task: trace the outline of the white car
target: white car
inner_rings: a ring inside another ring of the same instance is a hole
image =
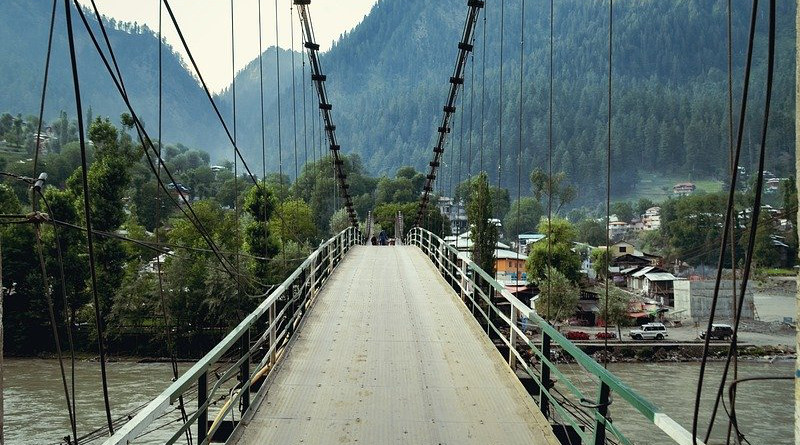
[[[641,326],[641,329],[634,329],[629,332],[630,337],[635,340],[662,340],[668,336],[666,327],[661,323],[649,323]]]

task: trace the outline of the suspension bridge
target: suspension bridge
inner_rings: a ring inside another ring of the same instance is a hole
[[[634,444],[612,415],[621,406],[652,428],[654,436],[683,445],[705,443],[697,434],[682,426],[584,352],[464,254],[424,227],[425,211],[434,188],[464,80],[467,60],[474,47],[479,17],[489,1],[467,0],[465,21],[437,135],[413,229],[405,233],[401,214],[397,216],[394,246],[369,246],[374,220],[368,215],[364,232],[360,231],[339,142],[310,14],[311,0],[292,0],[297,12],[338,189],[351,226],[320,245],[285,281],[263,297],[259,305],[206,354],[152,400],[121,424],[112,421],[107,393],[108,428],[107,445],[143,442],[152,431],[167,432],[163,442],[254,444],[269,443],[435,443]],[[134,127],[162,188],[161,171],[178,187],[131,103],[108,39],[96,35],[85,26],[132,118]],[[237,277],[242,274],[238,266],[225,257],[194,214],[191,202],[179,195],[185,216],[195,224],[224,270]],[[260,188],[237,146],[235,109],[232,132],[228,129],[201,75],[200,80],[233,146],[233,156]],[[82,117],[70,2],[65,0],[78,111]],[[168,1],[164,3],[195,70],[199,72]],[[90,256],[92,243],[86,166],[84,158],[84,186]],[[569,366],[585,375],[580,383],[566,370]],[[99,341],[101,366],[105,361],[102,337]],[[85,24],[84,11],[75,7]]]

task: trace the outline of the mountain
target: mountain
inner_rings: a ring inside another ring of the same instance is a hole
[[[624,196],[652,174],[683,180],[724,179],[728,160],[726,0],[618,0],[614,1],[612,194]],[[430,159],[466,13],[465,0],[379,0],[366,18],[321,57],[343,154],[358,153],[372,174],[391,173],[404,164],[423,169]],[[485,76],[483,51],[484,17],[479,22],[475,45],[444,158],[439,185],[443,189],[483,167],[515,194],[518,165],[525,194],[528,174],[534,168],[548,169],[549,2],[526,2],[525,23],[523,102],[520,120],[520,1],[505,1],[504,54],[500,61],[500,2],[487,2]],[[577,0],[555,1],[554,22],[553,169],[565,172],[579,191],[579,204],[592,204],[605,194],[607,106],[608,3]],[[294,175],[296,152],[299,165],[326,152],[307,64],[302,78],[304,54],[270,48],[263,54],[266,168]],[[42,3],[7,0],[0,4],[0,17],[19,17],[0,29],[0,38],[20,43],[2,47],[0,74],[12,82],[0,85],[0,108],[32,114],[36,110],[49,11]],[[215,158],[232,156],[232,150],[197,83],[172,52],[165,59],[168,112],[165,139],[209,150]],[[768,144],[768,168],[780,176],[792,175],[794,138],[795,2],[779,2],[776,71]],[[118,23],[111,35],[136,102],[148,124],[154,122],[155,56],[157,39],[145,28]],[[236,75],[237,142],[255,173],[261,170],[261,121],[259,59],[255,59]],[[761,6],[744,143],[743,163],[750,172],[756,161],[763,105],[766,45],[766,5]],[[83,33],[79,32],[83,83],[87,100],[96,114],[117,115],[121,109]],[[733,0],[734,108],[738,115],[751,2]],[[53,87],[48,98],[48,115],[72,108],[62,23],[59,22]],[[215,97],[227,122],[232,123],[232,87]],[[276,50],[280,61],[281,89],[277,89]],[[520,121],[524,143],[518,162]],[[501,68],[504,98],[500,101]],[[293,101],[292,77],[297,78]],[[304,118],[303,83],[306,95]]]
[[[38,115],[52,3],[45,1],[5,0],[0,3],[0,41],[5,42],[0,47],[0,110],[6,112]],[[188,71],[178,55],[166,47],[163,54],[163,139],[167,142],[180,142],[213,152],[217,148],[208,142],[221,137],[213,124],[216,120],[208,106],[208,101],[198,82]],[[134,108],[153,138],[157,138],[158,70],[158,37],[145,26],[111,21],[106,27]],[[83,105],[86,112],[90,106],[94,116],[109,116],[115,123],[126,109],[77,14],[73,10],[73,18]],[[46,103],[45,120],[53,120],[63,110],[74,118],[75,112],[72,76],[63,7],[63,2],[57,2],[56,20]],[[101,38],[99,27],[88,11],[89,21],[97,36]]]
[[[614,14],[612,194],[623,196],[652,174],[686,180],[723,179],[728,169],[727,17],[725,0],[634,1],[616,0]],[[392,174],[400,165],[412,165],[422,170],[430,159],[466,13],[465,1],[380,0],[361,24],[341,38],[321,59],[343,153],[358,153],[371,172]],[[554,75],[553,170],[564,171],[579,189],[579,203],[591,203],[604,195],[607,134],[608,4],[576,0],[555,1],[554,22]],[[486,68],[483,76],[483,19],[478,26],[474,55],[467,67],[467,78],[444,157],[440,186],[446,191],[449,183],[477,172],[481,158],[480,141],[484,141],[483,163],[495,182],[501,159],[501,184],[515,190],[517,181],[520,16],[520,2],[506,1],[504,55],[500,61],[500,12],[497,2],[487,3]],[[548,168],[549,12],[548,2],[526,2],[522,128],[524,143],[521,158],[523,193],[527,192],[527,176],[533,168]],[[767,167],[780,176],[793,175],[795,38],[793,1],[778,3],[778,41]],[[749,171],[755,166],[763,109],[766,45],[766,7],[760,10],[742,161]],[[733,1],[734,114],[738,116],[750,14],[750,1]],[[282,117],[284,165],[292,151],[290,109],[291,92],[284,79]],[[237,89],[258,78],[252,65],[240,73]],[[501,64],[503,70],[502,155],[500,151],[500,110],[499,89]],[[276,136],[275,115],[267,118],[267,135]],[[269,97],[267,110],[276,110],[274,100]],[[221,98],[230,103],[230,94]]]

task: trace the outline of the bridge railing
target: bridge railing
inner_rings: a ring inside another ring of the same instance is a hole
[[[623,401],[680,445],[693,444],[691,433],[665,414],[655,405],[640,395],[579,348],[533,310],[513,295],[492,277],[470,260],[466,253],[460,252],[439,237],[424,229],[416,227],[409,232],[406,242],[419,247],[431,260],[442,275],[485,329],[490,338],[501,343],[501,350],[507,350],[507,363],[514,371],[521,370],[534,387],[531,392],[544,415],[552,420],[556,417],[573,428],[563,433],[578,443],[591,444],[619,443],[631,444],[630,440],[617,427],[608,412],[613,398]],[[597,386],[592,394],[588,394],[585,385],[572,382],[558,367],[552,353],[555,346],[559,347],[568,361],[577,363]],[[541,337],[536,343],[527,332],[531,326]]]
[[[285,281],[267,295],[261,304],[208,353],[140,411],[104,444],[126,444],[135,442],[137,438],[156,429],[163,430],[170,426],[172,435],[165,443],[171,444],[181,439],[193,425],[197,426],[193,443],[207,444],[223,424],[222,420],[234,410],[238,411],[238,419],[249,414],[251,389],[261,384],[280,360],[284,349],[320,290],[350,248],[361,241],[361,234],[351,226],[324,243],[307,258]],[[194,393],[197,389],[196,406],[185,406],[188,413],[184,422],[164,425],[162,417],[174,411],[178,401]],[[222,398],[226,401],[215,413],[215,418],[209,424],[209,408]]]

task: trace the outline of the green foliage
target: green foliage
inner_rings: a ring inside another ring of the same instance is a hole
[[[483,172],[471,180],[471,189],[470,200],[467,207],[467,217],[470,224],[470,236],[473,244],[472,259],[478,266],[493,277],[495,273],[494,253],[498,239],[497,225],[490,221],[492,214],[492,200],[490,194],[490,187],[488,183],[488,175]]]
[[[418,203],[389,203],[380,205],[376,207],[373,213],[376,225],[381,227],[389,237],[393,237],[395,232],[395,224],[397,213],[401,212],[404,219],[404,237],[413,227],[413,222],[416,216],[418,207]],[[429,205],[426,210],[426,215],[423,219],[422,223],[422,227],[440,236],[446,236],[450,234],[449,223],[445,217],[434,207]]]
[[[538,314],[549,321],[558,322],[566,320],[575,313],[579,299],[579,291],[572,281],[557,269],[552,269],[548,274],[546,271],[538,285],[541,294],[535,303],[535,308]]]
[[[497,187],[489,184],[489,193],[491,197],[492,211],[492,218],[500,219],[506,216],[510,209],[510,195],[507,189]],[[457,185],[454,194],[454,199],[456,202],[460,201],[464,202],[467,207],[473,197],[472,193],[476,186],[475,182],[479,179],[479,175],[469,178]]]
[[[288,200],[277,205],[269,222],[270,230],[276,235],[285,241],[292,240],[297,242],[304,243],[312,239],[317,234],[312,218],[312,210],[303,200]]]
[[[276,207],[275,200],[269,188],[262,182],[261,187],[252,187],[249,191],[243,207],[253,220],[246,225],[245,232],[245,250],[251,255],[258,257],[265,258],[264,260],[253,260],[250,267],[258,280],[266,280],[271,275],[269,259],[278,252],[278,244],[272,235],[270,221],[273,217]]]
[[[610,209],[610,215],[616,215],[619,221],[629,222],[636,217],[638,217],[638,215],[631,204],[628,202],[625,201],[621,202],[615,202],[611,204]]]
[[[529,233],[535,231],[544,212],[541,204],[536,200],[530,197],[523,197],[518,201],[512,203],[509,210],[506,214],[502,221],[506,236],[510,239],[516,239],[520,233]]]
[[[608,297],[604,289],[598,289],[600,298],[598,305],[600,311],[599,315],[605,321],[606,325],[617,325],[618,340],[622,338],[621,331],[621,326],[625,326],[628,321],[628,309],[631,298],[631,296],[615,286],[610,285],[608,289]]]
[[[603,279],[607,276],[608,272],[609,264],[608,252],[606,248],[596,248],[591,251],[591,260],[593,269],[598,279]]]
[[[583,219],[576,224],[575,227],[577,232],[576,241],[583,242],[593,246],[606,245],[606,237],[607,235],[605,225],[603,222],[596,219]]]
[[[530,180],[532,187],[533,194],[536,200],[541,202],[545,210],[551,203],[553,215],[557,215],[563,206],[567,205],[573,201],[577,195],[577,190],[574,185],[567,184],[567,177],[566,173],[562,171],[550,176],[542,170],[537,168],[532,171],[530,175]]]
[[[526,264],[527,276],[530,281],[540,286],[547,276],[548,266],[552,269],[558,271],[570,281],[576,284],[580,277],[580,256],[572,250],[575,237],[575,231],[572,225],[564,219],[555,218],[549,223],[546,219],[542,220],[538,228],[539,233],[546,234],[550,237],[550,243],[548,247],[547,239],[538,242],[533,245]]]
[[[337,234],[349,227],[350,227],[350,222],[349,217],[345,209],[343,207],[333,214],[330,221],[330,232],[333,234]]]
[[[774,224],[769,215],[762,211],[759,216],[759,221],[755,237],[755,244],[753,253],[754,267],[768,268],[775,267],[781,267],[779,252],[774,245],[771,236],[775,234]],[[742,233],[739,243],[742,246],[748,246],[751,227],[748,223],[748,226]]]
[[[724,219],[727,198],[722,194],[708,194],[706,195],[693,195],[665,201],[661,206],[662,234],[667,240],[669,245],[675,249],[675,256],[692,265],[705,264],[714,264],[718,259],[718,252]]]

